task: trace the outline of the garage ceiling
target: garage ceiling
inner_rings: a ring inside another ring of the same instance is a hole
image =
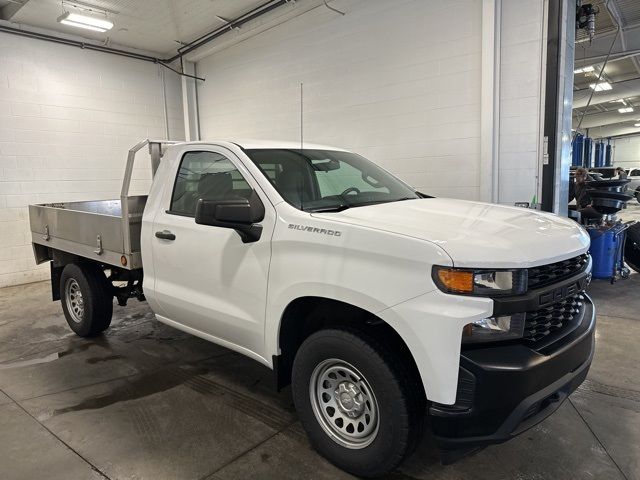
[[[264,0],[88,0],[84,1],[50,0],[0,0],[0,18],[28,26],[38,27],[66,34],[80,35],[86,38],[137,49],[164,55],[174,52],[181,44],[188,43],[208,32],[225,25],[225,20],[232,20],[264,3]],[[113,29],[105,33],[94,32],[60,24],[56,19],[65,11],[81,13],[105,13],[114,24]]]
[[[636,0],[597,0],[592,2],[600,8],[600,12],[596,17],[596,37],[591,44],[583,31],[578,32],[575,54],[576,69],[583,67],[594,67],[593,71],[576,73],[574,77],[574,129],[585,114],[579,129],[583,131],[588,127],[590,136],[595,138],[640,133],[640,128],[634,125],[640,123],[640,2]],[[603,66],[604,61],[613,41],[618,23],[621,27],[621,31],[613,46],[611,56],[602,74],[600,82],[606,82],[611,86],[611,90],[595,91],[587,110],[586,107],[592,92],[590,85],[596,82]],[[620,108],[633,108],[631,112],[619,112]]]

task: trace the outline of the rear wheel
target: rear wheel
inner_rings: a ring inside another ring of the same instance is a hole
[[[421,436],[424,404],[417,387],[419,379],[412,378],[403,361],[393,361],[393,354],[373,339],[356,332],[332,329],[315,332],[303,342],[295,357],[292,375],[292,387],[295,405],[302,423],[313,445],[320,453],[337,466],[355,475],[366,477],[380,476],[394,469],[413,449]]]
[[[87,263],[88,264],[69,264],[64,267],[60,279],[60,288],[62,305],[66,320],[72,330],[79,336],[86,337],[98,335],[110,325],[112,316],[113,304],[113,298],[111,286],[107,280],[103,271],[96,265]]]

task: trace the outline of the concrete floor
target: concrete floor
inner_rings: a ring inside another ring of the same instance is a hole
[[[133,301],[126,308],[114,306],[114,323],[104,336],[88,341],[75,336],[66,325],[59,302],[52,303],[47,282],[0,289],[0,479],[196,479],[217,480],[237,478],[282,479],[336,479],[353,478],[337,469],[311,450],[294,412],[289,392],[274,393],[270,370],[242,356],[156,322],[146,304]],[[413,456],[390,479],[562,479],[567,478],[640,479],[640,378],[637,367],[640,363],[640,275],[613,285],[597,281],[589,287],[598,308],[597,351],[588,379],[554,415],[521,436],[505,444],[488,448],[451,466],[440,466],[428,435]]]

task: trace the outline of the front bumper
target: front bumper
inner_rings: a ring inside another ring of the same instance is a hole
[[[455,405],[432,404],[429,410],[431,426],[438,445],[445,450],[462,450],[506,441],[538,423],[555,411],[562,403],[585,379],[594,354],[595,310],[590,298],[585,295],[586,300],[583,318],[578,327],[559,342],[543,350],[534,350],[523,344],[517,344],[469,349],[461,351],[457,396]]]

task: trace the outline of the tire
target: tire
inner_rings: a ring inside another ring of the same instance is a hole
[[[634,270],[640,273],[640,223],[633,225],[628,229],[624,249],[624,261]]]
[[[65,317],[70,328],[78,335],[82,337],[90,337],[98,335],[110,326],[113,309],[113,296],[111,292],[111,286],[107,280],[103,271],[95,264],[85,263],[87,264],[69,264],[64,267],[60,279],[60,291],[62,305]]]
[[[417,379],[406,368],[406,362],[401,361],[375,340],[355,331],[328,329],[311,334],[301,345],[295,357],[292,374],[292,390],[294,402],[302,424],[316,450],[339,468],[360,477],[375,477],[383,475],[396,468],[415,447],[421,437],[424,417],[424,398]],[[347,412],[357,417],[350,417]]]
[[[635,194],[637,200],[640,204],[640,187],[636,189]]]

